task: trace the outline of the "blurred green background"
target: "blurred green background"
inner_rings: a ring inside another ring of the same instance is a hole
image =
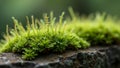
[[[15,17],[24,24],[25,24],[25,16],[29,16],[34,15],[35,18],[41,18],[43,13],[49,13],[50,11],[54,11],[55,15],[55,16],[59,16],[63,10],[64,11],[66,12],[66,15],[68,15],[68,7],[71,6],[74,10],[76,12],[80,14],[88,15],[92,13],[100,12],[103,13],[101,12],[106,12],[106,13],[120,17],[120,7],[119,9],[120,5],[120,0],[0,0],[0,38],[2,38],[2,36],[5,32],[5,29],[7,24],[10,25],[10,29],[11,27],[12,29],[13,25],[11,17]]]

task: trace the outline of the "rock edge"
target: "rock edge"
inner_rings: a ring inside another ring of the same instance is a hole
[[[0,68],[120,68],[120,46],[118,45],[119,46],[98,47],[92,47],[88,49],[84,50],[74,51],[70,53],[68,51],[68,55],[67,56],[62,54],[57,55],[57,56],[55,55],[50,56],[48,57],[51,58],[52,60],[53,61],[50,61],[48,59],[45,58],[42,59],[42,58],[37,59],[33,61],[25,61],[21,59],[21,58],[16,55],[12,55],[16,58],[10,59],[12,56],[7,57],[5,56],[10,54],[9,53],[3,54],[0,55]],[[45,59],[49,61],[45,61],[44,61],[44,59]],[[53,56],[54,56],[54,58],[53,60],[52,57],[53,59]]]

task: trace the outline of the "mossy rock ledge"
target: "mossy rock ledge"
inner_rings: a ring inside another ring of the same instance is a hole
[[[115,45],[111,46],[105,46],[107,47],[103,46],[91,47],[87,49],[83,49],[81,50],[82,49],[75,51],[66,51],[65,53],[59,54],[54,54],[42,55],[34,60],[30,61],[28,61],[22,60],[20,55],[18,55],[11,53],[4,53],[0,54],[0,68],[120,68],[120,46],[118,45]]]

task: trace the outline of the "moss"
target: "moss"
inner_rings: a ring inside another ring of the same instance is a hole
[[[84,17],[79,18],[81,17],[79,17],[74,20],[73,18],[72,23],[71,21],[67,27],[67,30],[70,31],[72,30],[72,32],[76,33],[78,36],[83,38],[88,41],[91,45],[109,45],[120,44],[120,29],[119,25],[120,25],[119,21],[117,21],[113,18],[112,17],[107,15],[105,17],[105,14],[96,14],[95,18],[93,15],[92,15],[87,18],[84,19]]]
[[[75,33],[70,32],[66,30],[65,30],[64,26],[65,27],[63,22],[62,20],[64,13],[61,14],[63,15],[61,15],[58,23],[55,23],[55,18],[53,17],[53,13],[51,13],[50,21],[47,20],[49,20],[46,13],[44,16],[44,20],[39,21],[38,19],[34,19],[33,15],[31,18],[32,20],[32,24],[30,24],[28,16],[27,18],[26,16],[27,20],[27,26],[26,30],[13,16],[13,20],[15,24],[14,29],[10,30],[10,32],[8,32],[8,25],[7,28],[4,42],[2,44],[2,48],[0,50],[2,52],[10,52],[17,53],[21,54],[23,59],[27,60],[31,60],[36,58],[40,53],[57,52],[63,52],[67,49],[74,49],[85,48],[89,47],[89,43],[76,35]]]
[[[110,17],[107,17],[103,14],[96,14],[95,18],[94,16],[91,16],[87,18],[81,17],[74,15],[74,13],[71,8],[69,9],[72,17],[72,19],[66,19],[64,22],[63,19],[64,11],[62,14],[59,18],[59,20],[57,23],[55,20],[56,18],[54,17],[52,11],[50,14],[50,18],[46,15],[48,14],[44,14],[44,19],[34,19],[33,15],[32,17],[31,15],[31,23],[28,17],[26,17],[27,21],[27,25],[26,28],[23,27],[21,23],[17,22],[19,21],[13,17],[14,25],[14,29],[10,29],[12,30],[8,31],[8,27],[7,25],[6,31],[6,35],[4,35],[5,39],[6,40],[1,40],[1,47],[0,52],[12,52],[21,54],[23,59],[30,60],[35,59],[41,53],[59,52],[63,52],[68,49],[75,49],[86,48],[90,46],[90,44],[93,45],[108,45],[119,44],[120,38],[120,34],[119,23],[115,23],[116,21]]]

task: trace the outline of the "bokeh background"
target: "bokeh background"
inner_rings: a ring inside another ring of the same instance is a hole
[[[49,13],[50,11],[54,11],[55,16],[59,16],[63,10],[64,11],[65,11],[67,16],[69,14],[68,11],[68,7],[70,7],[71,6],[74,10],[76,12],[82,15],[83,15],[83,14],[87,16],[88,15],[92,13],[101,12],[99,13],[106,12],[108,14],[114,15],[120,17],[120,0],[0,0],[0,38],[2,38],[2,36],[5,32],[6,25],[8,24],[11,29],[13,27],[13,23],[11,17],[13,17],[13,16],[18,19],[18,20],[24,24],[25,24],[25,16],[29,16],[34,15],[35,18],[42,18],[42,14],[45,13]]]

